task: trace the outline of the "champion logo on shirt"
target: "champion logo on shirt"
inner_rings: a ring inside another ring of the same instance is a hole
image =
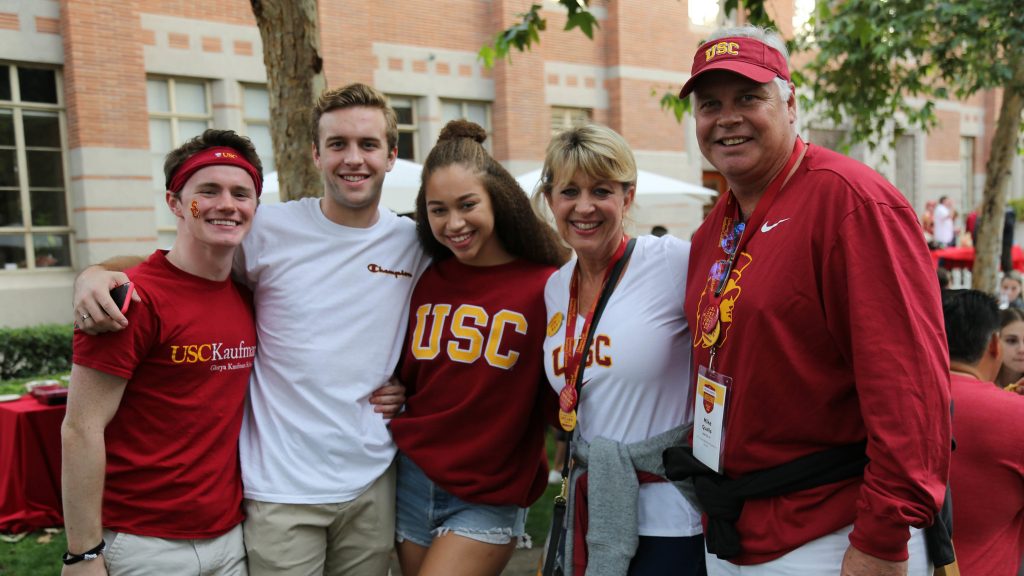
[[[412,278],[412,274],[410,272],[403,270],[395,271],[376,264],[371,263],[366,267],[371,273],[389,275],[398,278],[405,277]]]

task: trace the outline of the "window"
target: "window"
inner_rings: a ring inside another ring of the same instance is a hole
[[[551,135],[554,136],[563,131],[572,128],[585,125],[591,122],[591,111],[587,109],[559,107],[553,107],[551,114]]]
[[[863,146],[858,144],[854,145],[849,142],[848,135],[846,130],[832,129],[810,128],[808,131],[809,141],[823,147],[845,155],[856,160],[863,161]]]
[[[269,94],[266,88],[261,86],[243,86],[243,120],[245,127],[245,134],[252,142],[262,162],[264,174],[275,171],[274,154],[270,129],[270,119]]]
[[[976,189],[974,183],[975,143],[975,138],[971,137],[961,137],[960,142],[961,177],[962,177],[961,186],[963,193],[961,200],[961,212],[966,215],[975,210],[976,200]]]
[[[915,208],[921,208],[917,201],[917,169],[916,136],[912,134],[901,134],[895,142],[895,185]]]
[[[211,125],[210,89],[205,81],[168,78],[151,78],[147,79],[147,99],[149,115],[149,136],[154,188],[157,192],[155,200],[159,241],[161,246],[170,247],[176,234],[176,220],[165,205],[165,181],[163,165],[166,154],[188,139],[200,134]]]
[[[488,137],[484,144],[485,149],[490,151],[491,139],[490,110],[490,106],[487,102],[469,101],[442,100],[442,118],[444,125],[452,120],[461,119],[465,119],[478,124],[484,128],[487,133]]]
[[[64,165],[65,118],[61,100],[60,74],[54,69],[25,67],[16,65],[0,65],[0,259],[4,270],[27,269],[72,266],[66,179]]]
[[[397,147],[398,151],[397,157],[413,161],[417,161],[417,147],[418,133],[416,107],[416,99],[407,97],[397,97],[391,96],[389,101],[397,116],[399,134]]]

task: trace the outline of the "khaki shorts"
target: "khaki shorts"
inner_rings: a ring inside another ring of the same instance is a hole
[[[247,500],[243,502],[247,518],[243,524],[250,572],[253,576],[305,576],[312,574],[359,576],[383,576],[387,574],[395,536],[395,467],[393,463],[386,473],[379,478],[359,497],[349,502],[324,504],[284,504]]]
[[[205,539],[165,539],[104,530],[102,535],[107,545],[103,556],[109,576],[148,576],[156,574],[228,576],[248,576],[241,524],[237,526],[220,537]]]

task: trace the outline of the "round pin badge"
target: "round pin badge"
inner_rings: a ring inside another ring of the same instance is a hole
[[[719,322],[719,307],[713,303],[710,303],[701,315],[700,323],[700,327],[703,334],[712,334],[716,329]]]
[[[561,326],[563,318],[562,312],[556,312],[549,322],[547,329],[547,337],[554,337],[557,333]]]

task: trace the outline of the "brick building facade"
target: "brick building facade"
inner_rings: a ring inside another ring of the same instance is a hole
[[[251,136],[272,171],[262,44],[247,0],[201,3],[184,0],[0,0],[0,279],[0,327],[68,321],[73,275],[84,266],[118,254],[146,254],[173,239],[174,223],[163,202],[162,158],[167,151],[207,127],[230,128]],[[713,27],[694,20],[687,0],[596,0],[590,3],[600,25],[592,41],[578,32],[560,33],[566,16],[556,1],[543,3],[550,27],[538,46],[488,70],[476,59],[478,49],[531,5],[529,0],[406,0],[384,3],[367,0],[320,0],[320,23],[325,72],[331,88],[355,81],[369,82],[390,96],[401,118],[401,156],[422,162],[445,122],[463,116],[486,125],[492,153],[515,175],[538,168],[551,132],[586,119],[607,124],[624,135],[635,151],[640,168],[682,180],[714,186],[718,182],[696,147],[692,117],[680,123],[659,107],[660,95],[684,83],[695,47]],[[911,133],[895,143],[883,165],[881,153],[852,152],[894,181],[920,211],[925,201],[946,194],[959,199],[964,213],[980,199],[987,142],[994,128],[998,99],[987,93],[966,102],[939,103],[940,126],[929,135]],[[641,199],[633,216],[636,232],[646,232],[653,223],[662,225],[686,238],[700,222],[702,207],[699,198]],[[827,144],[839,135],[836,129],[818,127],[805,115],[800,130],[807,139]],[[772,14],[787,36],[795,11],[792,0],[778,0]],[[1020,196],[1023,187],[1017,159],[1011,195]]]

